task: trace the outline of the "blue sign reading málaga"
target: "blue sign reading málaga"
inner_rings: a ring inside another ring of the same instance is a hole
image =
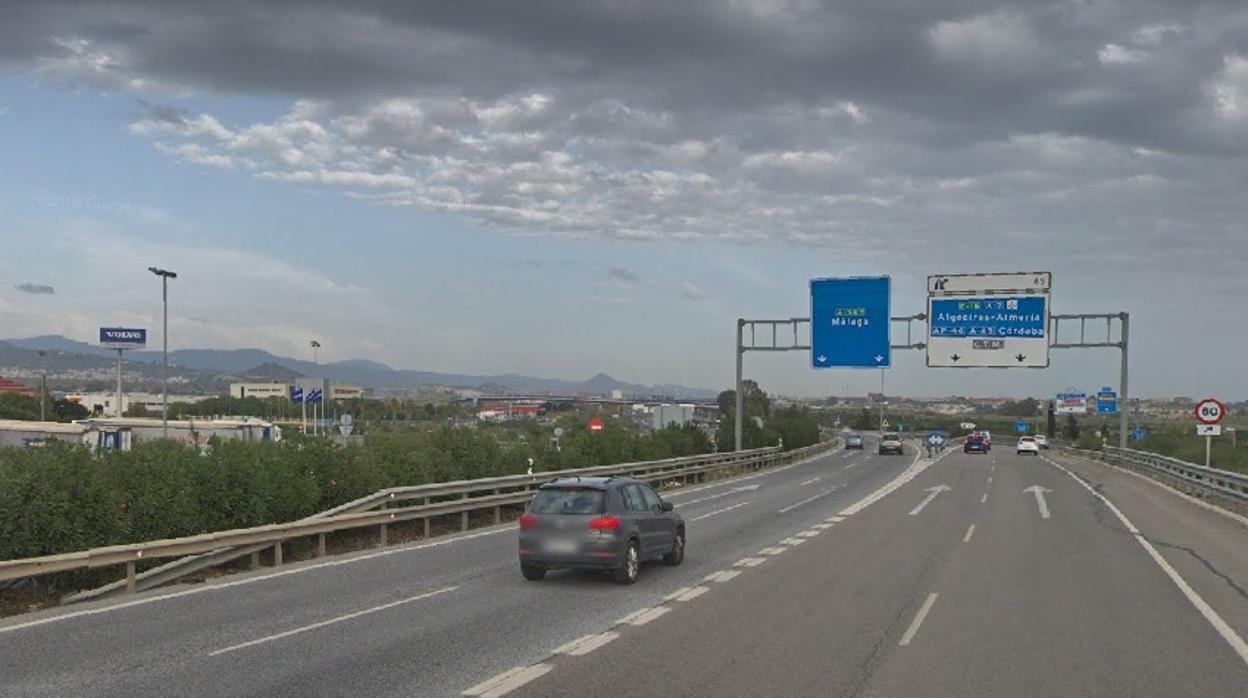
[[[884,277],[870,277],[815,279],[811,281],[811,362],[813,368],[881,368],[891,366],[890,337],[890,278]]]

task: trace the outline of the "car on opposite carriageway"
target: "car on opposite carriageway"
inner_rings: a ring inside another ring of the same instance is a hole
[[[530,581],[541,580],[549,570],[571,568],[609,571],[617,583],[630,584],[637,580],[642,561],[660,558],[669,565],[680,565],[684,558],[686,541],[685,521],[647,482],[625,477],[577,478],[556,479],[542,485],[519,521],[519,560],[523,576]]]

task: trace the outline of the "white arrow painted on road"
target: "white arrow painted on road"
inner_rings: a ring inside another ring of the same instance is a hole
[[[1040,514],[1043,519],[1049,519],[1050,515],[1045,498],[1045,493],[1053,492],[1038,485],[1033,485],[1023,491],[1034,493],[1038,509]]]
[[[909,513],[910,516],[918,515],[922,510],[942,492],[948,491],[952,491],[952,488],[943,484],[925,489],[929,494],[924,500]]]

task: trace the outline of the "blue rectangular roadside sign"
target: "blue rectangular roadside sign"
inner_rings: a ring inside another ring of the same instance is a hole
[[[811,364],[813,368],[883,368],[891,366],[890,338],[890,276],[811,279]]]
[[[1098,413],[1117,413],[1117,393],[1108,387],[1103,387],[1097,394],[1097,399],[1096,404]]]
[[[100,327],[99,332],[99,343],[101,347],[117,349],[143,349],[146,345],[146,328]]]

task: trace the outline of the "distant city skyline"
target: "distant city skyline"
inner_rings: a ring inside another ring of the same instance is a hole
[[[171,268],[169,347],[257,348],[310,361],[315,338],[322,362],[359,357],[406,369],[475,374],[516,373],[581,381],[601,371],[626,382],[726,389],[732,384],[735,319],[805,317],[810,278],[889,274],[895,315],[922,312],[928,273],[1052,271],[1054,312],[1132,312],[1131,391],[1134,395],[1248,396],[1240,349],[1248,344],[1248,198],[1248,45],[1228,29],[1248,20],[1248,7],[1211,1],[1183,4],[1118,0],[1082,6],[1026,2],[937,6],[678,3],[638,4],[625,19],[612,3],[584,2],[568,8],[498,5],[485,22],[472,5],[357,3],[331,16],[288,3],[207,13],[197,3],[117,3],[67,12],[57,1],[13,7],[0,30],[0,207],[0,336],[57,334],[92,342],[101,325],[137,325],[159,335],[160,288],[147,266]],[[886,394],[1039,395],[1118,384],[1117,351],[1054,351],[1049,370],[927,369],[921,352],[897,352],[883,382]],[[814,396],[879,391],[879,371],[811,371],[807,355],[746,356],[746,374],[772,393]]]

